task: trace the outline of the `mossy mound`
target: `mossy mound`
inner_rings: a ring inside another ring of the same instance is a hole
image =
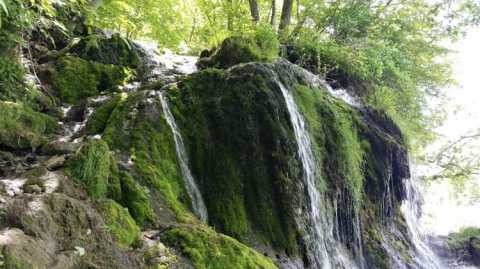
[[[98,95],[104,91],[108,91],[115,90],[116,87],[125,83],[132,77],[132,71],[125,67],[88,61],[78,57],[70,56],[64,56],[57,60],[55,64],[55,70],[51,72],[49,81],[53,86],[57,93],[59,98],[64,102],[71,103],[76,103],[85,98]]]
[[[80,42],[72,48],[71,52],[84,59],[105,64],[111,64],[136,68],[140,63],[140,59],[138,53],[134,47],[135,45],[128,39],[123,37],[119,34],[114,34],[110,37],[94,35],[88,36],[80,40]]]
[[[15,149],[32,149],[36,148],[46,141],[48,135],[52,133],[57,127],[57,123],[54,118],[45,114],[34,111],[29,107],[21,103],[16,103],[5,101],[0,101],[0,145]]]
[[[294,208],[300,205],[302,198],[298,196],[297,181],[301,176],[301,165],[296,156],[297,149],[287,110],[283,97],[277,85],[271,79],[271,68],[260,64],[251,64],[225,71],[217,69],[204,70],[185,79],[175,88],[170,89],[170,99],[176,120],[181,130],[189,153],[191,169],[203,193],[209,216],[209,223],[220,231],[245,242],[251,235],[266,244],[293,254],[298,252],[297,233],[294,217]]]
[[[143,225],[147,221],[153,221],[154,217],[147,190],[134,180],[130,174],[126,171],[120,171],[117,165],[117,162],[107,143],[102,140],[94,139],[83,145],[71,160],[69,160],[67,171],[68,175],[75,181],[85,187],[90,197],[97,200],[104,198],[109,198],[116,201],[128,209],[133,217],[139,225]]]
[[[137,224],[141,226],[155,221],[156,217],[153,209],[151,195],[150,197],[148,189],[137,182],[134,179],[128,172],[123,172],[120,174],[121,182],[121,196],[118,202],[128,209],[130,213],[135,220]]]
[[[113,176],[112,169],[114,169],[114,164],[108,146],[103,140],[91,140],[81,147],[74,157],[69,161],[68,170],[68,174],[78,183],[84,185],[89,195],[95,199],[100,199],[106,197],[109,188],[114,189],[118,189],[118,179]]]
[[[110,116],[115,108],[120,102],[126,98],[126,94],[117,94],[109,100],[104,104],[95,110],[91,116],[91,119],[87,123],[86,130],[89,135],[93,135],[103,133],[108,123]]]
[[[203,269],[217,269],[230,268],[247,269],[254,268],[269,269],[278,268],[268,258],[240,243],[236,240],[232,238],[215,232],[209,228],[198,226],[182,226],[169,229],[160,235],[163,242],[177,249],[184,255],[190,259],[196,268]]]
[[[459,259],[460,259],[478,266],[480,266],[480,228],[474,227],[465,227],[458,232],[449,234],[445,242],[446,246],[449,250],[455,252]]]
[[[129,247],[138,240],[139,240],[140,230],[136,224],[134,219],[130,215],[127,209],[121,206],[113,200],[108,200],[101,203],[100,206],[102,214],[104,217],[108,230],[114,237],[120,246],[125,247]]]
[[[128,169],[124,169],[122,178],[128,178],[128,182],[142,187],[133,189],[138,190],[132,192],[133,197],[148,197],[157,214],[165,214],[159,210],[165,210],[165,201],[179,219],[185,220],[192,216],[187,212],[190,205],[189,198],[185,190],[183,180],[178,165],[174,142],[171,130],[166,121],[158,95],[155,91],[140,91],[113,99],[97,109],[98,113],[93,114],[87,126],[99,126],[88,130],[102,133],[102,137],[109,145],[111,149],[121,151],[124,156],[131,164]],[[121,203],[128,208],[139,224],[145,220],[152,221],[153,217],[150,213],[144,215],[142,210],[138,209],[138,215],[127,204]],[[144,189],[149,190],[148,196]]]
[[[462,229],[458,232],[449,234],[449,235],[446,241],[447,246],[451,248],[462,248],[466,246],[473,238],[476,238],[480,239],[480,228],[472,227],[467,227]]]
[[[254,62],[266,62],[271,61],[278,56],[279,47],[279,43],[267,44],[259,39],[252,37],[246,37],[235,36],[225,39],[219,47],[213,53],[209,58],[201,58],[198,64],[200,68],[212,67],[225,69],[241,63]]]

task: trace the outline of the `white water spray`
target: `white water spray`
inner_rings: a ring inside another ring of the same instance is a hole
[[[172,131],[175,143],[176,151],[184,181],[185,181],[185,186],[191,200],[192,204],[192,208],[194,212],[203,222],[207,222],[208,218],[207,210],[205,205],[200,191],[190,171],[188,164],[189,163],[188,159],[181,134],[179,131],[174,118],[170,110],[168,102],[165,97],[163,92],[158,92],[158,95],[161,102],[163,111],[168,124]]]
[[[199,57],[180,55],[175,54],[170,50],[166,49],[165,48],[161,54],[155,42],[141,41],[135,41],[135,44],[145,53],[144,64],[148,73],[145,79],[153,81],[159,78],[168,82],[174,82],[177,76],[186,75],[196,72],[197,68],[196,63]]]
[[[346,268],[353,269],[358,267],[351,259],[347,250],[338,242],[333,238],[333,225],[327,221],[326,213],[322,214],[321,212],[327,212],[323,203],[321,195],[315,183],[316,166],[309,134],[304,120],[291,94],[280,81],[277,81],[286,103],[289,112],[295,135],[298,147],[298,152],[304,171],[304,182],[309,200],[308,208],[306,213],[308,216],[308,220],[305,227],[309,230],[309,234],[305,235],[307,244],[307,247],[311,249],[313,256],[312,258],[315,266],[323,269],[338,268]],[[329,247],[332,254],[329,253]],[[302,222],[302,220],[297,221]]]
[[[420,208],[422,203],[420,194],[416,191],[419,189],[417,176],[413,175],[410,179],[407,179],[405,183],[406,199],[403,203],[401,209],[405,217],[406,223],[409,228],[412,242],[415,248],[416,255],[414,257],[415,261],[420,268],[429,269],[441,269],[446,268],[442,263],[439,257],[437,257],[427,244],[425,238],[423,237],[424,231],[420,222]],[[410,167],[414,168],[415,167],[412,163]]]

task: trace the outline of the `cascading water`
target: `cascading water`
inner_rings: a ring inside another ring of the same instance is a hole
[[[293,127],[298,147],[298,152],[304,173],[304,181],[306,192],[308,196],[308,206],[307,219],[302,218],[298,218],[299,225],[304,227],[308,232],[304,238],[311,255],[312,268],[321,268],[325,269],[336,268],[348,268],[352,269],[357,268],[356,262],[352,261],[347,251],[334,239],[333,227],[332,223],[326,220],[333,219],[333,213],[330,217],[327,208],[323,200],[324,200],[315,183],[316,175],[316,166],[309,134],[304,120],[291,94],[280,81],[276,80],[284,97]]]
[[[189,161],[186,153],[182,137],[175,122],[175,120],[170,110],[168,102],[163,92],[159,91],[158,95],[162,105],[163,112],[169,126],[170,126],[174,138],[176,151],[180,166],[183,178],[185,182],[185,186],[191,200],[193,212],[204,222],[207,222],[208,218],[207,210],[205,205],[200,191],[190,170],[188,165]]]
[[[415,261],[419,268],[428,269],[440,269],[447,268],[430,248],[423,237],[423,231],[422,226],[419,220],[420,218],[421,197],[418,191],[418,180],[414,172],[412,177],[405,181],[405,185],[406,199],[403,203],[401,209],[405,217],[406,222],[410,232],[410,236],[415,249],[416,255],[414,255]],[[414,164],[410,166],[414,169]]]

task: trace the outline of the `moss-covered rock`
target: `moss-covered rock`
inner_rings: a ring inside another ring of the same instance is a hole
[[[140,60],[138,52],[135,48],[135,45],[129,40],[119,34],[113,34],[110,38],[100,35],[91,35],[81,39],[79,43],[74,46],[71,51],[81,58],[105,64],[111,64],[131,67],[135,68],[140,64]]]
[[[252,237],[279,250],[292,254],[298,252],[297,232],[294,215],[294,208],[300,205],[302,198],[296,195],[299,191],[297,183],[301,175],[301,165],[296,156],[296,145],[287,110],[283,97],[277,85],[272,79],[271,69],[261,64],[252,64],[227,70],[209,69],[193,75],[183,81],[175,88],[171,89],[170,100],[173,104],[172,109],[185,141],[189,152],[191,168],[202,191],[209,215],[209,223],[220,231],[245,242]]]
[[[161,234],[161,239],[170,246],[176,248],[184,255],[190,259],[196,268],[203,269],[215,269],[232,268],[245,269],[253,268],[270,269],[277,268],[272,261],[259,253],[251,249],[232,238],[215,232],[209,228],[198,226],[182,226],[169,229]]]
[[[62,101],[70,103],[76,103],[87,97],[98,95],[102,91],[115,90],[115,87],[123,84],[132,77],[132,71],[124,67],[108,64],[103,64],[72,56],[64,56],[57,60],[55,64],[55,70],[52,70],[48,81],[51,83]]]
[[[476,265],[480,265],[480,228],[474,227],[465,227],[458,232],[449,234],[445,242],[448,249],[456,253],[459,257],[461,259]]]
[[[53,132],[57,127],[57,123],[54,118],[45,114],[34,111],[29,107],[21,103],[16,103],[5,101],[0,101],[0,128],[0,145],[15,149],[32,149],[36,148],[46,141],[47,136]]]
[[[353,198],[353,206],[359,208],[363,195],[363,173],[364,155],[362,143],[369,143],[366,141],[362,141],[359,136],[362,127],[360,114],[343,102],[330,95],[326,90],[320,89],[314,89],[299,85],[295,91],[296,100],[308,124],[317,163],[322,172],[320,182],[323,182],[335,191],[346,188],[349,196]]]
[[[87,123],[86,128],[87,134],[92,135],[102,133],[106,127],[108,123],[110,116],[115,108],[120,102],[126,98],[126,94],[118,94],[113,97],[105,103],[96,109],[91,116],[91,117]]]
[[[0,257],[0,268],[11,269],[28,269],[47,268],[49,261],[48,254],[44,248],[43,242],[36,241],[35,238],[29,236],[19,229],[6,229],[1,232],[2,238],[7,239],[2,242]]]
[[[322,44],[311,42],[294,41],[284,46],[283,55],[287,60],[304,68],[315,74],[320,74],[326,77],[334,88],[343,88],[352,91],[359,96],[365,96],[371,93],[372,86],[370,84],[365,78],[360,77],[357,70],[355,70],[355,66],[349,63],[350,59],[347,54],[335,49],[335,46],[329,46],[329,44]]]
[[[100,203],[100,208],[105,220],[108,230],[114,237],[120,246],[125,247],[129,247],[138,240],[139,240],[140,230],[136,224],[134,219],[130,215],[127,209],[120,206],[119,204],[112,200],[108,200]]]
[[[465,227],[458,232],[449,234],[449,235],[446,242],[449,247],[452,248],[459,248],[463,247],[469,242],[471,238],[479,237],[480,239],[480,228],[470,227]]]
[[[86,268],[81,265],[88,264],[95,265],[95,268],[123,269],[132,268],[140,268],[140,262],[136,256],[127,252],[116,243],[108,229],[109,223],[105,223],[103,218],[94,205],[84,200],[78,200],[59,193],[50,193],[32,200],[26,199],[18,199],[8,202],[5,206],[5,211],[0,222],[2,238],[6,239],[1,242],[2,251],[6,266],[1,268],[57,268]],[[127,228],[126,224],[121,220],[122,227]]]
[[[274,42],[266,44],[260,39],[252,37],[246,37],[234,36],[225,39],[219,47],[213,53],[210,57],[201,58],[198,64],[200,68],[212,67],[225,69],[241,63],[265,61],[271,61],[278,56],[279,44]]]
[[[139,225],[145,225],[148,221],[148,223],[152,223],[156,218],[153,211],[152,206],[151,198],[146,187],[144,187],[134,180],[132,176],[128,172],[124,172],[120,175],[121,177],[121,197],[119,201],[122,205],[128,208],[130,213],[135,220]]]
[[[209,223],[222,232],[250,244],[263,244],[292,257],[307,255],[301,237],[309,228],[294,221],[305,220],[305,216],[296,214],[296,209],[308,206],[301,179],[303,175],[292,125],[281,87],[291,92],[307,124],[316,161],[316,183],[320,193],[325,197],[325,210],[335,216],[333,224],[339,233],[339,240],[356,255],[360,251],[358,234],[353,233],[360,223],[398,222],[395,218],[400,202],[404,198],[403,179],[409,176],[408,161],[402,135],[394,123],[382,114],[367,108],[363,109],[354,108],[334,97],[304,70],[284,61],[273,63],[252,63],[239,65],[226,70],[208,69],[192,75],[169,89],[169,97],[177,123],[181,130],[189,153],[192,171],[202,191],[209,214]],[[372,266],[382,266],[390,262],[380,260],[387,256],[383,240],[369,245],[368,251],[378,253],[373,259]],[[410,243],[401,236],[391,235],[396,240],[401,240],[402,244],[391,247],[403,254]],[[408,263],[411,258],[407,252],[401,259]],[[384,232],[380,225],[375,231]]]
[[[179,219],[190,218],[187,210],[190,204],[188,195],[186,193],[178,164],[172,132],[165,119],[160,101],[155,91],[140,91],[129,95],[123,100],[117,103],[114,109],[103,107],[99,108],[111,111],[109,116],[107,112],[102,118],[109,118],[104,127],[103,138],[112,149],[122,151],[124,156],[131,165],[124,173],[130,175],[121,177],[130,179],[121,183],[138,187],[133,188],[132,197],[148,197],[153,202],[152,206],[158,214],[163,214],[161,210],[165,211],[165,200]],[[122,204],[128,208],[137,221],[141,218],[141,209],[138,216],[128,205]],[[144,194],[140,195],[141,190],[146,187],[149,191],[149,195]],[[100,121],[94,116],[92,121]],[[107,102],[104,106],[111,106]],[[144,216],[151,220],[151,216]]]
[[[117,182],[109,182],[115,179],[112,175],[112,168],[114,165],[112,162],[112,156],[108,146],[103,140],[91,140],[79,149],[75,156],[69,161],[68,168],[68,174],[78,183],[84,185],[89,195],[95,199],[100,199],[106,196],[110,185],[120,184]]]

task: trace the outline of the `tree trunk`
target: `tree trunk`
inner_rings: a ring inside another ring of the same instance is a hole
[[[271,15],[270,24],[273,26],[275,26],[276,12],[276,0],[272,0],[271,5]]]
[[[249,0],[250,11],[251,13],[253,23],[256,24],[259,20],[259,12],[257,0]]]
[[[280,21],[279,30],[283,30],[287,28],[289,26],[291,18],[291,14],[292,10],[293,0],[284,0]]]
[[[229,4],[227,12],[227,30],[229,31],[233,31],[233,17],[234,17],[232,13],[233,13],[232,10],[233,5],[232,0],[227,0],[227,1]]]

